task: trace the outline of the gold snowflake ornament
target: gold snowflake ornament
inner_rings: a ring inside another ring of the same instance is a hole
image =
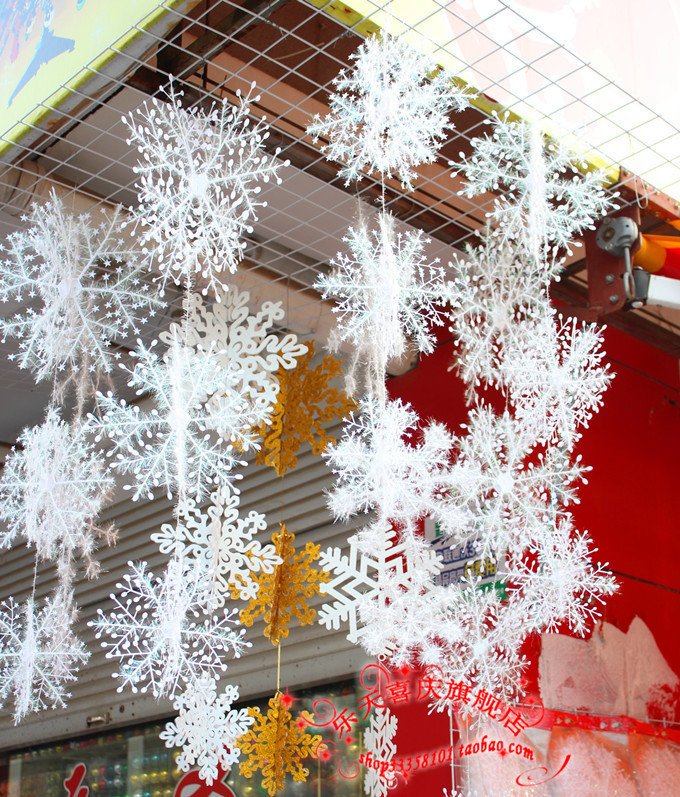
[[[295,722],[289,710],[292,699],[279,693],[269,700],[269,710],[264,717],[258,708],[251,708],[250,713],[255,719],[254,725],[239,739],[237,745],[245,759],[239,764],[240,774],[250,779],[256,771],[261,771],[263,776],[262,787],[271,796],[284,789],[286,774],[291,774],[294,781],[305,782],[310,771],[302,765],[304,759],[311,756],[316,758],[316,752],[321,741],[321,736],[317,735],[312,736],[304,731],[307,726],[303,713]]]
[[[288,531],[282,523],[281,530],[272,535],[275,551],[282,561],[272,572],[253,573],[252,578],[258,588],[255,596],[240,613],[241,623],[249,627],[253,625],[254,620],[263,615],[266,625],[264,633],[275,646],[279,643],[280,638],[288,636],[291,617],[296,616],[301,625],[312,624],[317,612],[308,605],[307,599],[319,594],[319,584],[329,580],[330,574],[311,566],[319,558],[320,546],[309,542],[297,555],[293,543],[296,536]],[[238,598],[241,588],[233,584],[231,597]]]
[[[283,476],[287,470],[297,465],[297,453],[302,442],[309,442],[315,455],[321,455],[328,445],[336,441],[326,435],[323,424],[333,420],[346,418],[356,405],[343,391],[329,387],[328,383],[342,372],[340,360],[327,355],[313,370],[309,364],[314,355],[314,341],[309,341],[307,354],[299,358],[297,366],[291,370],[280,368],[277,374],[279,385],[279,393],[272,413],[270,425],[262,424],[257,431],[263,440],[262,446],[256,455],[257,464],[266,464],[275,468],[278,476]]]

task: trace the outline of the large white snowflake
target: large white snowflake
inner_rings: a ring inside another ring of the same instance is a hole
[[[28,544],[35,545],[38,557],[70,561],[78,551],[87,562],[89,576],[97,575],[97,567],[92,558],[98,539],[103,538],[108,544],[113,538],[112,528],[99,528],[96,524],[97,517],[114,485],[113,478],[106,472],[105,457],[92,446],[81,425],[71,425],[62,421],[58,408],[50,407],[43,424],[23,431],[18,440],[18,445],[7,457],[0,482],[0,517],[6,524],[6,529],[0,532],[0,547],[8,547],[18,535],[24,537]]]
[[[176,719],[167,723],[160,735],[167,747],[181,747],[182,751],[176,759],[176,765],[180,770],[187,771],[194,765],[199,765],[199,777],[210,786],[218,776],[218,767],[228,771],[238,760],[241,750],[236,746],[239,739],[254,721],[247,708],[231,709],[232,704],[238,700],[239,692],[236,686],[227,684],[221,694],[217,696],[217,685],[213,679],[203,678],[191,684],[185,692],[176,698],[173,706],[179,713]]]
[[[69,695],[68,684],[76,679],[76,674],[81,666],[85,664],[89,656],[84,646],[73,634],[72,629],[75,613],[70,593],[63,593],[47,599],[43,608],[39,610],[31,599],[22,606],[12,598],[0,604],[0,705],[4,703],[11,694],[14,698],[14,717],[16,723],[28,713],[46,708],[65,707]]]
[[[99,369],[109,371],[119,354],[111,349],[111,343],[133,332],[138,334],[141,321],[152,316],[162,304],[140,279],[141,268],[137,262],[138,254],[121,235],[121,214],[118,209],[102,215],[100,222],[85,214],[75,214],[53,193],[50,201],[41,206],[34,204],[30,216],[25,219],[28,229],[12,233],[0,248],[0,302],[29,300],[29,305],[8,318],[0,318],[0,332],[4,341],[7,337],[19,337],[21,350],[16,357],[20,366],[34,371],[38,380],[53,378],[58,374],[81,370],[85,373]]]
[[[232,586],[239,588],[239,597],[243,600],[249,600],[255,597],[259,585],[250,576],[254,572],[272,573],[282,560],[275,552],[275,546],[270,543],[264,545],[252,537],[267,528],[266,517],[252,509],[246,517],[241,517],[239,511],[240,497],[221,487],[211,495],[211,504],[203,510],[191,499],[181,502],[177,508],[178,518],[176,522],[162,525],[160,531],[151,535],[151,539],[159,545],[161,552],[195,560],[204,573],[209,585],[210,605],[214,607],[224,606]]]
[[[445,278],[445,272],[436,262],[428,263],[423,252],[426,239],[420,230],[411,230],[403,234],[394,230],[394,217],[382,211],[379,216],[378,229],[369,230],[365,224],[350,229],[345,241],[350,247],[350,255],[339,253],[330,273],[319,277],[315,285],[325,298],[335,299],[338,303],[333,309],[338,315],[338,334],[341,340],[352,342],[359,358],[369,363],[370,375],[376,384],[383,385],[387,360],[404,355],[408,339],[421,351],[429,353],[434,350],[435,338],[431,327],[444,324],[446,304],[451,299],[451,289]]]
[[[145,562],[138,564],[129,563],[132,572],[124,576],[125,582],[117,584],[120,594],[110,596],[116,606],[109,615],[98,609],[98,619],[89,623],[96,631],[97,640],[106,637],[100,644],[107,650],[106,657],[119,660],[119,669],[114,675],[120,682],[117,692],[129,685],[133,692],[151,690],[155,697],[166,695],[172,698],[180,687],[205,676],[214,677],[227,669],[225,657],[230,654],[238,658],[244,648],[251,645],[243,639],[244,629],[237,632],[230,627],[235,623],[230,612],[206,614],[207,587],[201,570],[176,560],[171,560],[164,575],[155,578]]]
[[[263,409],[271,407],[275,404],[279,391],[279,384],[275,374],[279,368],[294,369],[299,358],[307,352],[307,347],[292,333],[278,334],[273,330],[276,324],[286,317],[282,302],[265,301],[258,312],[251,314],[248,306],[250,294],[231,285],[228,292],[221,295],[218,303],[210,305],[197,294],[192,294],[188,300],[188,309],[185,325],[180,332],[179,324],[171,324],[169,331],[162,331],[159,339],[168,344],[172,343],[173,335],[186,333],[186,343],[198,350],[208,351],[212,348],[217,350],[217,359],[224,368],[238,374],[244,396]]]
[[[168,279],[190,281],[196,278],[205,292],[222,288],[222,272],[234,272],[246,243],[242,238],[251,231],[259,209],[267,204],[258,197],[262,184],[274,180],[279,183],[278,171],[283,164],[264,150],[264,142],[269,135],[264,119],[254,124],[250,118],[250,103],[260,100],[251,90],[245,98],[238,93],[236,106],[224,100],[214,102],[207,111],[193,106],[188,112],[181,105],[181,95],[171,86],[165,99],[154,98],[124,120],[130,130],[129,142],[142,154],[135,171],[140,176],[137,184],[139,204],[132,212],[143,243],[148,245],[149,261],[156,261],[163,289]]]
[[[490,216],[499,223],[501,236],[518,242],[535,264],[540,262],[554,276],[561,260],[557,253],[571,250],[572,238],[584,230],[593,228],[593,222],[612,208],[612,196],[603,188],[607,178],[605,170],[587,171],[583,174],[574,173],[579,169],[588,169],[588,164],[558,141],[544,138],[538,125],[496,117],[493,132],[490,136],[472,139],[473,153],[461,167],[468,183],[461,193],[471,197],[491,191],[503,191],[495,200]]]
[[[343,70],[333,81],[334,89],[330,96],[330,114],[323,119],[317,115],[307,131],[317,141],[321,136],[330,140],[323,148],[328,158],[346,164],[340,174],[349,182],[360,177],[363,170],[398,177],[406,187],[411,187],[416,165],[434,162],[438,149],[446,138],[446,130],[453,127],[449,120],[450,110],[462,110],[467,104],[464,92],[445,71],[440,69],[431,58],[417,51],[402,39],[384,34],[368,38],[351,57],[356,63],[351,69]]]
[[[156,406],[149,412],[143,412],[139,406],[116,400],[112,393],[96,396],[101,418],[90,415],[88,423],[99,439],[106,434],[114,443],[107,453],[113,457],[113,464],[120,472],[133,474],[133,501],[146,494],[150,499],[155,488],[164,487],[170,496],[175,490],[182,500],[190,493],[200,499],[207,493],[212,484],[232,485],[240,476],[232,471],[234,467],[243,463],[242,452],[256,446],[253,428],[268,419],[267,408],[256,407],[251,401],[238,372],[223,368],[214,345],[207,351],[197,351],[180,340],[180,334],[176,333],[168,350],[161,356],[155,351],[155,342],[148,347],[140,341],[133,355],[138,360],[133,369],[124,368],[130,375],[128,384],[140,395],[151,394]]]
[[[514,408],[515,416],[526,428],[531,429],[537,441],[558,445],[571,449],[581,436],[581,430],[587,426],[593,414],[598,411],[602,403],[602,395],[610,383],[612,376],[607,365],[603,363],[602,334],[596,325],[579,324],[576,319],[554,318],[552,314],[536,322],[527,322],[517,335],[513,346],[505,351],[500,366],[502,380]]]
[[[380,518],[388,519],[409,525],[430,511],[434,497],[443,487],[445,472],[452,444],[452,436],[441,424],[431,423],[424,429],[421,442],[411,445],[409,439],[418,427],[418,417],[413,409],[399,400],[391,401],[384,405],[375,398],[366,398],[361,401],[359,410],[346,425],[343,438],[326,452],[327,463],[337,478],[335,487],[329,494],[329,505],[336,518],[345,519],[357,512],[366,512],[375,508]]]
[[[365,756],[371,755],[372,759],[380,762],[392,760],[396,754],[396,746],[394,739],[397,729],[397,719],[387,707],[376,707],[371,717],[369,726],[364,732],[364,742]],[[364,793],[370,797],[386,797],[388,791],[397,785],[397,779],[394,770],[389,774],[383,774],[382,768],[368,767],[364,779]]]

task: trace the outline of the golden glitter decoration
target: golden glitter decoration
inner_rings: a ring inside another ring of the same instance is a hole
[[[263,615],[266,623],[264,634],[277,646],[281,637],[288,637],[291,616],[297,616],[300,625],[312,624],[317,612],[308,606],[307,599],[319,594],[319,583],[330,580],[330,574],[311,566],[318,559],[320,551],[319,545],[308,542],[304,548],[296,554],[293,544],[295,537],[282,523],[280,532],[273,533],[272,538],[276,553],[283,561],[270,573],[261,572],[252,574],[252,579],[258,586],[257,594],[240,613],[241,623],[249,627],[253,625],[254,620]],[[240,587],[232,584],[232,597],[238,598]]]
[[[247,758],[241,761],[239,767],[241,775],[250,779],[256,771],[261,771],[263,776],[262,786],[271,797],[283,789],[287,772],[291,774],[294,781],[305,782],[310,771],[302,765],[302,760],[310,756],[316,757],[316,752],[322,736],[305,733],[307,724],[303,718],[312,719],[307,713],[303,712],[299,719],[294,721],[289,709],[292,699],[277,692],[275,696],[268,701],[269,709],[265,717],[258,708],[250,708],[248,713],[256,719],[252,727],[239,739],[236,745]]]
[[[315,455],[321,455],[329,444],[335,443],[335,439],[326,435],[323,425],[335,419],[344,419],[357,405],[343,391],[328,387],[329,381],[342,373],[341,361],[328,355],[313,370],[308,367],[315,352],[314,341],[306,342],[309,351],[298,360],[297,366],[293,370],[280,369],[277,373],[280,389],[271,417],[271,425],[262,424],[257,430],[263,441],[261,449],[256,453],[256,463],[272,466],[280,478],[287,470],[296,467],[298,460],[296,455],[303,441],[309,443]]]

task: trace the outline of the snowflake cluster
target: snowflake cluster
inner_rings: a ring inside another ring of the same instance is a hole
[[[264,119],[253,124],[250,117],[250,104],[259,100],[251,90],[245,98],[238,91],[236,106],[222,99],[204,110],[195,106],[186,111],[181,104],[182,94],[171,85],[164,99],[154,98],[128,117],[122,117],[131,132],[127,143],[136,147],[141,156],[136,168],[139,205],[130,210],[148,257],[160,272],[162,292],[167,281],[194,280],[200,283],[204,294],[209,290],[219,293],[223,287],[223,272],[234,272],[246,245],[244,236],[251,231],[259,209],[267,204],[259,198],[261,185],[273,180],[280,184],[279,171],[283,163],[267,153],[263,144],[269,136]]]

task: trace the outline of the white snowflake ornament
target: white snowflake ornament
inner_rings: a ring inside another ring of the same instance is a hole
[[[167,747],[181,747],[182,751],[176,759],[177,768],[186,772],[197,764],[200,778],[210,786],[218,776],[218,768],[229,770],[238,760],[240,751],[236,744],[254,721],[247,708],[232,709],[232,704],[238,700],[239,692],[236,686],[227,684],[218,697],[216,682],[209,678],[203,678],[191,684],[186,691],[175,699],[174,708],[180,713],[175,720],[167,723],[160,735]]]
[[[128,117],[122,117],[130,130],[128,144],[135,145],[141,156],[136,168],[139,206],[131,210],[139,234],[148,251],[148,259],[159,271],[162,290],[168,280],[200,283],[204,294],[211,290],[219,297],[224,272],[234,272],[245,247],[244,236],[251,232],[259,208],[267,204],[258,197],[262,186],[270,181],[281,182],[278,173],[283,163],[267,153],[263,145],[268,136],[265,119],[253,124],[250,118],[250,104],[259,100],[251,90],[245,98],[237,91],[236,106],[224,100],[215,102],[206,110],[194,107],[186,111],[181,104],[182,92],[176,92],[171,83],[166,100],[154,98]]]
[[[120,595],[111,594],[115,609],[107,615],[99,608],[98,619],[89,623],[96,631],[97,640],[106,637],[101,644],[107,650],[106,657],[119,660],[119,669],[114,675],[120,682],[118,693],[127,685],[134,692],[151,690],[155,697],[166,696],[173,697],[180,687],[205,676],[216,677],[227,668],[224,658],[228,655],[239,657],[243,649],[251,645],[243,639],[244,628],[237,632],[230,627],[236,622],[232,617],[234,612],[206,614],[207,588],[203,574],[182,561],[171,560],[164,575],[156,578],[144,562],[137,565],[130,562],[131,573],[124,576],[125,582],[117,584]]]
[[[142,269],[138,262],[138,254],[121,235],[121,226],[124,220],[120,209],[102,213],[100,221],[88,215],[70,212],[53,192],[50,201],[43,205],[33,205],[30,216],[26,217],[27,229],[12,233],[0,250],[0,302],[29,300],[29,307],[8,318],[0,319],[0,333],[3,341],[8,337],[19,337],[21,352],[15,356],[21,368],[30,368],[40,380],[82,371],[84,379],[91,370],[111,371],[118,354],[112,351],[111,343],[132,333],[139,334],[141,321],[153,316],[163,305],[141,280]]]
[[[368,759],[369,753],[371,758],[381,762],[392,760],[396,754],[396,746],[394,739],[397,729],[397,719],[387,707],[376,707],[371,717],[369,726],[364,732],[364,757]],[[383,773],[382,768],[367,767],[366,773],[364,777],[364,793],[370,797],[386,797],[389,791],[397,785],[397,778],[393,769],[391,773]]]
[[[346,164],[341,173],[347,183],[360,177],[363,170],[398,177],[405,186],[411,188],[416,165],[434,162],[438,148],[446,138],[446,130],[452,128],[448,114],[453,108],[461,110],[468,105],[464,92],[445,71],[439,68],[431,58],[417,51],[403,40],[384,34],[368,38],[351,57],[356,62],[352,68],[342,71],[333,82],[334,89],[330,97],[330,114],[323,119],[317,115],[306,131],[317,141],[321,136],[330,140],[323,148],[329,159]]]
[[[9,547],[17,536],[24,537],[28,545],[34,545],[39,559],[62,559],[69,563],[78,552],[86,561],[90,578],[98,573],[98,568],[92,557],[100,538],[109,544],[115,536],[112,529],[97,527],[97,518],[114,486],[114,479],[107,473],[104,455],[92,446],[82,425],[64,423],[57,408],[50,406],[43,424],[23,431],[18,440],[18,445],[7,457],[0,481],[0,516],[7,528],[0,532],[0,548]]]

